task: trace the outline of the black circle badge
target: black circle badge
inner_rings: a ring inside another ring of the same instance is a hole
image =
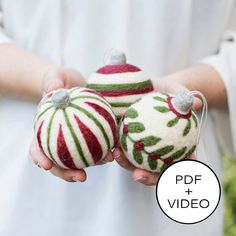
[[[163,212],[171,219],[179,223],[186,224],[194,224],[202,221],[208,218],[216,209],[219,203],[221,195],[221,189],[219,180],[213,170],[208,166],[200,161],[192,160],[183,160],[173,164],[162,173],[158,181],[156,188],[156,195],[158,203]]]

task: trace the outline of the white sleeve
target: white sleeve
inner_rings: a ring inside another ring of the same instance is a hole
[[[211,65],[220,75],[225,84],[226,89],[227,93],[228,105],[228,114],[222,114],[222,110],[216,111],[214,113],[216,117],[216,121],[218,121],[216,125],[216,129],[219,130],[218,135],[219,141],[224,152],[231,154],[236,158],[236,33],[232,32],[228,33],[227,38],[221,45],[218,54],[206,58],[201,62]],[[224,131],[229,124],[230,128],[228,131],[228,133]],[[229,145],[230,142],[232,144],[232,148],[228,149]],[[228,115],[228,118],[225,116]]]
[[[1,4],[1,0],[0,3],[0,43],[4,43],[11,42],[13,41],[6,35],[4,28],[4,23],[3,12]]]

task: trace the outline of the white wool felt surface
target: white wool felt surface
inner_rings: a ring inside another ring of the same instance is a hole
[[[107,74],[93,73],[90,77],[88,81],[88,87],[90,84],[101,85],[113,85],[130,84],[134,84],[147,81],[151,79],[142,71],[137,71],[139,72],[129,72],[123,73]],[[127,95],[113,96],[104,96],[104,97],[111,105],[116,116],[123,116],[128,107],[128,106],[121,103],[128,103],[132,104],[142,97],[148,93],[142,94],[135,94],[135,91],[134,94]],[[133,90],[132,86],[130,89]],[[106,90],[105,88],[104,91]]]
[[[137,83],[142,82],[149,79],[149,78],[143,71],[140,71],[136,72],[128,72],[122,73],[108,74],[94,73],[90,76],[88,80],[88,84],[116,84],[135,83],[133,82]]]
[[[181,160],[185,155],[193,146],[197,144],[198,126],[195,128],[195,123],[192,117],[188,118],[191,120],[191,127],[187,135],[183,136],[183,132],[187,124],[187,119],[179,118],[178,122],[172,127],[168,127],[167,123],[177,117],[176,114],[171,111],[167,112],[160,112],[155,109],[157,106],[169,108],[167,103],[153,98],[157,96],[166,100],[167,96],[159,93],[150,93],[144,97],[139,101],[132,105],[129,109],[135,109],[139,115],[135,118],[125,117],[120,127],[120,138],[122,137],[124,125],[128,125],[129,123],[138,122],[143,124],[146,129],[139,133],[127,133],[133,140],[138,141],[146,137],[150,136],[154,136],[162,139],[154,145],[150,146],[145,146],[145,152],[152,153],[159,149],[170,145],[174,145],[174,149],[160,158],[163,159],[171,157],[174,153],[183,148],[186,147],[186,151],[178,158],[173,161]],[[144,169],[155,172],[160,172],[163,165],[163,161],[159,159],[157,161],[157,168],[154,170],[150,169],[148,162],[147,154],[144,152],[142,152],[143,158],[143,164],[138,164],[135,160],[133,156],[133,151],[134,147],[133,143],[126,137],[127,145],[127,151],[124,150],[125,153],[130,162],[136,167]]]
[[[88,146],[84,135],[75,119],[74,115],[76,115],[97,139],[101,147],[102,153],[102,159],[106,156],[108,152],[114,145],[115,141],[111,127],[111,126],[108,122],[107,117],[101,114],[97,110],[85,103],[90,102],[105,110],[113,120],[116,128],[115,116],[109,103],[102,97],[94,93],[93,90],[82,88],[73,88],[69,90],[70,102],[69,106],[64,109],[56,109],[50,99],[48,98],[40,104],[35,119],[35,134],[40,136],[42,148],[47,157],[52,160],[61,167],[66,169],[70,168],[60,159],[58,151],[58,141],[59,127],[61,126],[65,144],[67,149],[76,168],[83,168],[87,166],[95,165],[95,162]],[[84,111],[82,111],[70,106],[74,104],[78,106]],[[67,115],[70,125],[66,122],[64,111]],[[87,164],[81,158],[81,152],[82,152]],[[71,129],[73,130],[77,140],[77,142],[73,136]],[[51,121],[53,114],[56,110],[56,112],[52,121]],[[42,123],[41,133],[38,132]],[[80,147],[81,151],[78,150],[78,142]],[[54,94],[57,91],[53,91]],[[105,140],[105,135],[107,139]],[[108,145],[109,142],[110,148]]]

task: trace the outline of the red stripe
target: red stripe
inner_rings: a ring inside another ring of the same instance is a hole
[[[82,122],[75,114],[74,117],[78,125],[80,130],[82,133],[87,145],[90,152],[95,163],[96,163],[102,159],[102,157],[103,153],[102,148],[97,138],[89,128],[83,123]]]
[[[62,129],[62,125],[60,124],[57,140],[57,154],[59,158],[64,165],[70,169],[78,169],[75,165],[72,158],[67,146]]]
[[[90,102],[84,102],[91,107],[105,119],[108,123],[112,131],[114,142],[114,146],[116,146],[118,141],[117,127],[116,122],[108,111],[102,107],[97,104]]]
[[[115,74],[120,73],[135,72],[142,71],[139,68],[133,65],[129,64],[124,64],[120,65],[107,65],[97,70],[96,73],[105,74]]]
[[[85,89],[87,90],[83,90],[80,92],[85,92],[95,94],[100,97],[104,99],[104,98],[101,93],[96,91],[97,90]]]
[[[38,129],[37,134],[37,139],[39,147],[41,153],[47,157],[49,159],[45,153],[42,146],[41,137],[42,128],[44,121],[42,121]]]
[[[167,100],[168,105],[171,111],[177,115],[175,116],[178,116],[180,118],[187,119],[191,117],[192,113],[191,108],[190,110],[187,114],[183,114],[178,112],[173,105],[171,101],[173,98],[174,97],[168,97]]]
[[[137,89],[123,90],[107,91],[100,91],[98,92],[102,94],[101,95],[108,97],[124,96],[129,95],[145,94],[146,93],[151,92],[153,91],[153,87],[152,85],[150,86],[145,88]]]

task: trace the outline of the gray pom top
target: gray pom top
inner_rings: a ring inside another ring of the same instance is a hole
[[[52,101],[55,107],[57,108],[64,109],[69,105],[70,101],[70,97],[68,91],[69,90],[63,89],[59,89],[59,90],[55,92],[52,96]]]
[[[184,112],[188,112],[191,108],[193,104],[194,100],[194,99],[193,95],[189,92],[188,91],[184,91],[179,93],[175,96],[174,95],[173,102],[173,106],[180,111]]]

